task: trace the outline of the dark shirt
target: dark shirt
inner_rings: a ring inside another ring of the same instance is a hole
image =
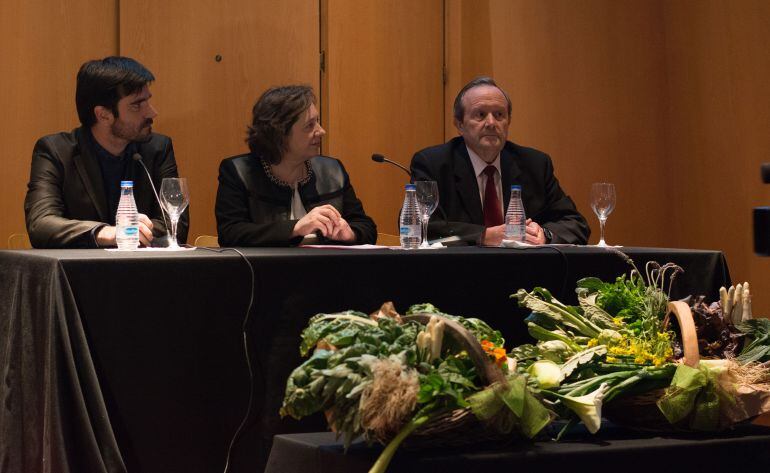
[[[116,223],[115,219],[121,191],[120,182],[126,180],[134,181],[134,177],[133,173],[134,167],[127,164],[131,162],[132,157],[136,152],[136,146],[134,142],[129,143],[123,151],[120,156],[115,156],[105,149],[94,139],[93,135],[89,134],[89,142],[92,150],[98,161],[100,168],[106,197],[108,206],[108,218],[107,223],[113,227]]]

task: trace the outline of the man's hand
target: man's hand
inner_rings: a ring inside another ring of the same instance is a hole
[[[153,222],[144,214],[138,214],[139,220],[139,230],[140,244],[144,246],[149,247],[151,242],[153,239],[152,229],[153,227]]]
[[[504,238],[505,230],[505,225],[498,226],[486,228],[482,235],[481,244],[485,246],[500,246]],[[537,223],[530,219],[526,219],[526,237],[525,241],[530,244],[541,245],[546,243],[545,235],[543,229]]]
[[[149,246],[153,238],[152,232],[153,224],[151,220],[144,214],[138,214],[139,226],[138,224],[139,232],[140,244],[144,246]],[[96,240],[99,247],[107,247],[116,245],[116,226],[104,226],[96,233]]]
[[[498,225],[500,226],[490,227],[486,228],[481,238],[481,244],[484,246],[500,246],[502,242],[504,235],[505,229],[505,225]]]
[[[342,217],[338,210],[329,204],[314,208],[297,222],[292,233],[292,237],[303,236],[319,231],[324,237],[331,238]]]
[[[546,243],[545,233],[538,223],[533,221],[532,219],[526,219],[526,242],[532,244],[538,245],[542,245]]]
[[[102,226],[98,231],[96,235],[96,239],[98,247],[107,247],[116,245],[116,226]]]

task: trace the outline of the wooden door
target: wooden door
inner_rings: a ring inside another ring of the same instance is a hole
[[[31,156],[35,141],[44,135],[71,130],[79,125],[74,98],[77,71],[84,61],[117,54],[117,0],[73,0],[55,3],[39,0],[3,0],[0,4],[0,75],[2,82],[0,89],[0,141],[3,147],[0,179],[0,248],[5,248],[8,235],[25,231],[23,204],[30,170]]]
[[[191,220],[190,243],[200,234],[216,235],[214,208],[219,163],[223,158],[247,152],[248,148],[244,142],[253,104],[262,92],[269,86],[296,83],[308,84],[319,89],[319,7],[317,2],[302,0],[274,0],[172,1],[133,0],[120,3],[120,37],[122,54],[134,57],[152,70],[157,79],[152,88],[154,103],[159,112],[155,128],[173,139],[180,174],[188,178],[191,190]]]
[[[552,155],[557,178],[592,227],[591,243],[599,240],[599,224],[590,207],[589,194],[591,182],[614,182],[617,190],[617,205],[607,224],[607,242],[613,244],[659,246],[670,244],[667,227],[669,212],[666,170],[666,67],[660,2],[640,1],[588,0],[576,2],[565,0],[447,0],[447,118],[455,96],[463,85],[478,75],[491,75],[511,98],[514,109],[508,139],[522,145],[537,148]],[[446,124],[448,137],[457,134],[449,118]]]
[[[409,179],[404,172],[385,164],[371,162],[371,154],[379,153],[408,167],[413,154],[420,149],[443,142],[443,0],[399,1],[322,0],[322,9],[325,27],[322,33],[326,69],[323,75],[323,122],[328,132],[324,152],[342,160],[367,213],[375,219],[380,233],[397,233],[397,219],[404,194],[403,186]]]

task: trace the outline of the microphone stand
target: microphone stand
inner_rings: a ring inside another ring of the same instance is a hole
[[[167,239],[170,239],[170,227],[166,218],[166,214],[157,192],[153,182],[150,174],[146,166],[143,162],[142,156],[138,153],[135,153],[132,157],[133,160],[139,163],[144,170],[147,176],[157,202],[159,205],[164,222],[167,232]]]
[[[412,177],[411,173],[407,168],[400,164],[396,162],[390,160],[386,158],[380,154],[373,154],[371,158],[374,161],[379,163],[386,162],[399,168],[405,172],[410,178]]]

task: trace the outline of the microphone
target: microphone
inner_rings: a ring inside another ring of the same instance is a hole
[[[770,183],[770,163],[764,163],[762,164],[761,165],[761,172],[762,182],[766,184]]]
[[[139,163],[144,170],[147,176],[157,202],[159,205],[167,232],[167,236],[171,235],[170,234],[170,227],[166,218],[166,214],[155,187],[150,174],[146,166],[143,162],[143,158],[139,153],[135,153],[132,157],[133,160]]]
[[[376,162],[380,163],[385,162],[389,163],[399,168],[405,172],[411,178],[412,177],[411,173],[407,168],[400,164],[396,162],[390,160],[384,157],[383,155],[374,153],[371,158],[371,159]]]

